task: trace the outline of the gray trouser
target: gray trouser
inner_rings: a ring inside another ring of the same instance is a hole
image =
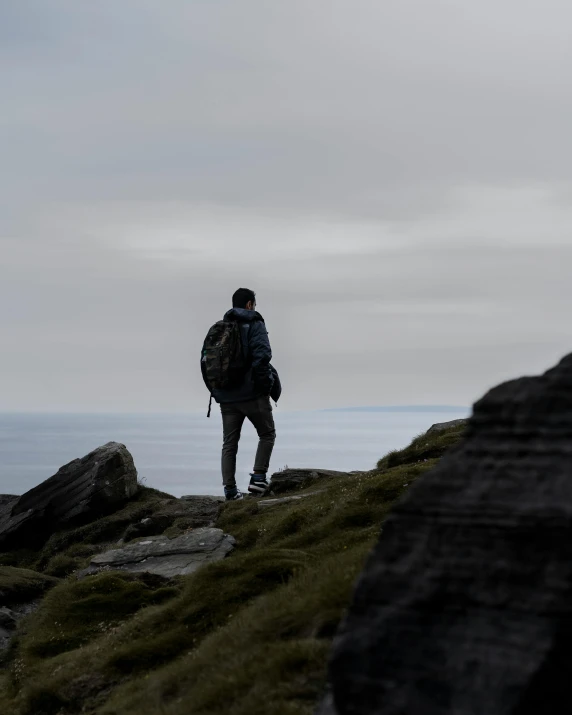
[[[223,427],[222,469],[223,485],[230,488],[235,486],[236,459],[241,431],[245,418],[248,418],[255,428],[259,438],[259,442],[255,459],[253,472],[260,474],[267,474],[276,436],[274,421],[269,397],[261,397],[256,399],[240,402],[221,404]]]

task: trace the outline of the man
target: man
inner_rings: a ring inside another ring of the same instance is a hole
[[[232,300],[233,308],[225,314],[223,321],[235,321],[239,323],[243,354],[246,360],[246,371],[241,379],[231,387],[211,389],[203,370],[203,378],[211,394],[220,405],[223,423],[222,474],[225,497],[228,501],[242,499],[243,495],[236,483],[236,459],[241,431],[246,417],[256,429],[259,439],[253,471],[250,475],[248,490],[252,495],[262,495],[268,488],[267,474],[276,436],[270,396],[277,402],[281,393],[280,381],[277,373],[270,363],[272,355],[264,319],[256,310],[256,296],[252,290],[241,288],[234,293]]]

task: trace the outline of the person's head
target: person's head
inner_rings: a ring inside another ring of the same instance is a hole
[[[241,308],[249,310],[255,310],[256,304],[256,295],[252,290],[244,288],[239,288],[234,294],[232,300],[233,308]]]

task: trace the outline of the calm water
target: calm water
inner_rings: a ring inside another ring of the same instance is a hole
[[[0,493],[21,494],[55,473],[59,467],[109,441],[123,442],[132,453],[140,476],[146,484],[178,496],[185,494],[222,494],[219,466],[222,429],[220,414],[215,409],[210,420],[202,413],[168,415],[130,415],[0,414]],[[378,413],[340,412],[282,412],[277,408],[275,415],[278,437],[270,471],[285,467],[317,467],[341,470],[370,469],[379,458],[392,449],[403,447],[415,436],[435,423],[466,416],[466,412],[452,413],[432,412]],[[238,458],[237,479],[239,486],[246,487],[256,446],[256,436],[251,425],[245,422]]]

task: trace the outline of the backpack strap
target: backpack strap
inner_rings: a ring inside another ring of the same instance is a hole
[[[212,402],[213,396],[211,392],[210,397],[208,409],[207,418],[210,418],[211,414],[211,413]]]

